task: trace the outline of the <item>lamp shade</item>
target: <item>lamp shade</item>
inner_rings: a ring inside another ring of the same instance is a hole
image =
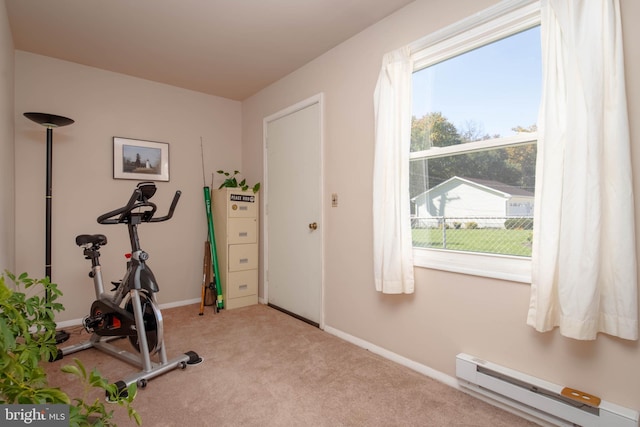
[[[74,123],[74,120],[66,117],[45,113],[31,112],[26,112],[24,116],[37,123],[46,127],[53,128],[65,126],[69,125]]]

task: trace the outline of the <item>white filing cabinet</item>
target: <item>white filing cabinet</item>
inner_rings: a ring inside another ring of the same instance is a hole
[[[232,309],[258,303],[258,237],[259,233],[258,222],[259,199],[257,194],[252,191],[243,191],[238,188],[223,188],[214,190],[212,204],[219,273],[222,287],[225,309]]]

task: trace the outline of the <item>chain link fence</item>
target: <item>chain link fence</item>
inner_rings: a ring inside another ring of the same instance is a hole
[[[533,217],[529,216],[509,217],[456,217],[439,216],[435,217],[412,217],[413,247],[442,249],[530,257],[533,237]]]

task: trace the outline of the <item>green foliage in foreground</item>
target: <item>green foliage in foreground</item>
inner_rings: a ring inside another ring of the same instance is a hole
[[[63,305],[55,301],[62,294],[54,283],[50,283],[49,279],[31,279],[25,272],[18,277],[6,271],[0,278],[0,404],[70,404],[70,426],[116,426],[112,421],[114,411],[108,411],[102,401],[98,399],[92,402],[85,401],[91,389],[96,388],[104,390],[110,401],[126,408],[131,419],[141,426],[141,418],[131,405],[137,391],[135,382],[125,390],[120,393],[115,385],[110,383],[95,369],[88,373],[80,360],[74,359],[74,365],[63,366],[62,371],[78,377],[85,386],[83,396],[72,399],[59,388],[48,386],[47,376],[42,364],[55,359],[57,352],[54,313],[64,310]],[[8,287],[5,281],[5,275],[13,284]],[[50,301],[45,298],[48,292]],[[27,290],[33,295],[26,295]]]

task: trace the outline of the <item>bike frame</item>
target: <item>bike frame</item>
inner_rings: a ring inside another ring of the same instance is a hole
[[[127,224],[132,251],[124,277],[113,293],[105,291],[100,259],[99,248],[108,242],[103,235],[81,235],[76,238],[76,243],[84,248],[85,258],[91,260],[91,276],[93,280],[97,307],[111,310],[108,314],[126,316],[129,323],[131,314],[125,307],[131,303],[137,339],[138,354],[132,353],[112,344],[111,341],[132,335],[107,335],[98,327],[92,326],[93,332],[89,340],[59,349],[56,360],[66,355],[90,348],[95,348],[142,369],[115,384],[121,392],[130,384],[135,382],[142,388],[146,387],[147,380],[179,367],[183,369],[189,364],[201,363],[202,359],[194,352],[189,351],[171,360],[167,359],[163,336],[163,322],[162,315],[157,303],[156,293],[160,290],[151,269],[146,265],[148,254],[140,248],[137,225],[143,222],[156,222],[165,221],[171,218],[181,193],[177,191],[166,216],[155,218],[156,205],[147,201],[155,192],[155,185],[151,183],[139,183],[126,206],[107,213],[97,218],[100,224]],[[157,361],[152,361],[147,338],[144,317],[146,308],[151,309],[156,322],[157,347],[152,351],[157,357]],[[139,208],[138,213],[132,211]]]

